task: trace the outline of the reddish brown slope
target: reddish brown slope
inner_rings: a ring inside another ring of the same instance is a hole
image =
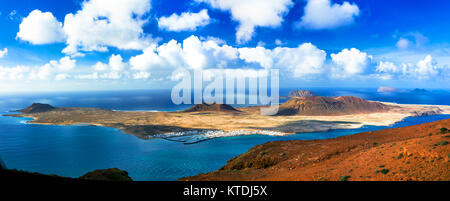
[[[218,171],[181,179],[182,180],[314,180],[392,180],[396,181],[403,180],[450,180],[450,146],[448,142],[450,138],[450,132],[440,132],[443,127],[450,128],[450,119],[401,128],[396,128],[364,133],[325,140],[271,142],[256,146],[247,152],[231,160]]]
[[[312,115],[316,116],[321,115],[341,115],[363,113],[385,112],[389,110],[389,107],[381,103],[368,101],[361,98],[350,96],[334,97],[314,96],[309,97],[299,98],[292,98],[284,103],[280,105],[278,115]]]

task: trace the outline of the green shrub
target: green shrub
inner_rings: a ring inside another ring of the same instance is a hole
[[[441,145],[442,146],[447,145],[450,143],[447,141],[442,141],[437,143],[433,146],[437,146]]]
[[[383,169],[379,171],[383,174],[386,174],[390,171],[387,169]]]
[[[440,130],[442,134],[449,132],[448,131],[448,129],[444,127],[443,126]]]
[[[349,176],[342,176],[338,179],[341,181],[346,181],[351,177]]]

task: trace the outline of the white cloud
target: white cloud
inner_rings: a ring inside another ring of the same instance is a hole
[[[133,78],[136,79],[148,79],[150,77],[151,73],[147,72],[138,72],[134,74],[133,73]]]
[[[160,29],[164,29],[170,31],[184,31],[188,30],[193,31],[197,29],[199,27],[205,26],[210,23],[210,17],[209,17],[207,9],[204,9],[197,13],[186,12],[179,15],[175,14],[175,13],[168,17],[162,17],[158,19],[158,25]]]
[[[273,51],[277,60],[276,65],[280,68],[286,68],[293,73],[293,77],[303,77],[307,75],[315,74],[319,74],[323,72],[323,65],[326,59],[326,52],[317,48],[317,47],[310,43],[303,43],[296,48],[276,47]]]
[[[402,49],[406,49],[410,46],[411,42],[407,39],[405,38],[401,38],[397,41],[396,46],[397,48]]]
[[[60,80],[64,80],[68,78],[68,74],[62,73],[57,75],[56,74],[55,80],[60,81]]]
[[[275,42],[276,45],[279,46],[286,44],[279,39],[276,39]]]
[[[444,75],[448,69],[448,65],[440,65],[435,61],[431,55],[426,55],[425,57],[414,64],[412,63],[401,63],[397,65],[392,62],[380,62],[376,68],[376,72],[381,76],[396,77],[400,79],[409,79],[424,80],[432,78],[436,78],[439,75]]]
[[[270,68],[275,67],[282,70],[286,70],[292,73],[292,76],[297,78],[302,77],[306,75],[317,74],[321,73],[323,70],[323,64],[326,59],[326,55],[325,51],[319,49],[315,46],[310,43],[304,43],[295,48],[281,47],[277,47],[272,50],[261,47],[249,48],[239,48],[239,57],[243,60],[248,63],[254,62],[265,68]]]
[[[239,56],[240,58],[248,63],[254,62],[265,68],[270,68],[272,67],[274,62],[273,60],[272,53],[270,50],[266,49],[263,47],[257,46],[259,47],[251,48],[243,47],[245,48],[239,48]]]
[[[118,55],[112,54],[109,59],[109,63],[107,64],[101,62],[97,62],[96,64],[92,66],[93,69],[98,72],[102,72],[103,73],[98,76],[91,75],[93,76],[86,76],[86,75],[82,78],[92,79],[100,77],[100,78],[111,79],[119,79],[123,77],[126,72],[124,72],[127,68],[128,64],[124,62],[121,56],[122,55]]]
[[[445,71],[445,65],[444,67],[440,67],[438,66],[436,61],[433,59],[431,55],[426,55],[424,59],[419,60],[416,64],[408,63],[403,63],[398,66],[401,66],[392,71],[393,67],[386,68],[382,68],[385,70],[383,71],[379,71],[382,72],[389,73],[394,76],[398,76],[402,78],[415,79],[423,80],[424,79],[428,79],[436,76]],[[394,66],[394,64],[389,62],[385,62],[390,64],[388,65],[390,66]]]
[[[332,3],[331,0],[308,0],[307,4],[304,9],[304,16],[302,16],[301,21],[296,25],[309,29],[329,29],[353,23],[356,16],[359,16],[360,10],[356,4],[351,4],[345,1],[340,5],[336,3]]]
[[[145,15],[151,10],[150,0],[130,0],[125,3],[120,0],[87,0],[82,3],[81,9],[74,13],[70,13],[65,16],[64,24],[58,22],[51,12],[44,13],[38,10],[32,11],[29,16],[23,19],[17,37],[22,40],[27,41],[33,44],[46,44],[58,42],[65,42],[67,45],[62,52],[74,56],[84,55],[82,51],[107,51],[109,47],[113,47],[126,50],[140,50],[148,46],[155,41],[149,35],[145,34],[142,27],[147,21]]]
[[[29,78],[31,80],[48,80],[52,78],[55,73],[63,73],[70,72],[75,68],[76,64],[76,60],[70,58],[70,57],[67,56],[62,58],[58,61],[56,60],[52,60],[50,61],[46,64],[42,66],[32,69],[30,73]],[[61,75],[57,75],[54,79],[62,79]],[[64,77],[67,78],[68,76]]]
[[[91,80],[100,78],[99,77],[99,76],[97,72],[94,72],[90,74],[77,75],[76,77],[79,79],[89,79]]]
[[[323,72],[323,65],[326,59],[326,53],[310,43],[304,43],[295,48],[279,47],[272,49],[267,49],[263,47],[249,47],[235,48],[225,44],[221,44],[215,40],[200,40],[197,36],[192,36],[185,39],[182,43],[172,40],[167,43],[157,46],[153,45],[145,49],[142,54],[130,58],[129,63],[132,70],[145,72],[152,71],[169,71],[178,68],[199,69],[222,68],[230,68],[234,65],[255,68],[263,68],[267,69],[275,67],[284,71],[295,77],[303,77],[306,75],[319,74]]]
[[[129,62],[132,68],[133,69],[139,71],[147,71],[153,68],[163,69],[164,70],[182,67],[193,69],[214,68],[225,66],[231,61],[237,59],[237,49],[224,44],[220,44],[215,40],[208,39],[204,42],[195,36],[190,36],[181,43],[178,43],[175,39],[159,46],[153,45],[143,50],[142,54],[131,57]]]
[[[36,70],[33,70],[30,74],[30,79],[33,80],[37,80],[35,79],[42,80],[49,80],[53,72],[52,66],[50,64],[46,64],[46,65],[40,67]]]
[[[114,54],[110,57],[109,62],[109,66],[110,66],[112,71],[120,71],[124,70],[124,69],[126,65],[123,61],[122,57],[119,55],[114,55]]]
[[[109,63],[107,64],[101,62],[97,62],[96,64],[92,66],[96,71],[108,71],[106,70],[113,71],[121,71],[125,70],[127,64],[123,62],[121,55],[118,55],[112,54],[109,59]]]
[[[196,37],[189,37],[183,41],[183,56],[185,61],[188,66],[194,69],[202,69],[206,64],[207,57],[206,56],[202,48],[202,42]]]
[[[59,71],[66,72],[72,70],[76,65],[76,60],[69,58],[71,57],[65,56],[59,60],[59,62],[55,60],[50,61],[49,63]]]
[[[101,62],[97,62],[96,64],[91,67],[93,67],[95,71],[104,71],[108,70],[109,67],[108,64],[103,63]]]
[[[30,68],[25,66],[17,66],[12,68],[0,66],[0,80],[20,80],[25,79],[30,70]]]
[[[376,72],[385,73],[395,73],[400,70],[398,68],[394,63],[390,62],[386,62],[380,61],[378,65],[376,67]]]
[[[369,60],[370,56],[369,56],[364,52],[359,52],[361,51],[355,48],[351,48],[350,50],[346,48],[347,49],[344,49],[340,52],[336,54],[331,54],[332,61],[337,65],[332,69],[333,71],[333,75],[331,76],[338,77],[346,77],[357,74],[363,73],[369,62]]]
[[[36,66],[32,67],[26,66],[6,67],[0,66],[0,80],[49,80],[54,78],[56,80],[61,80],[69,78],[72,71],[76,65],[76,60],[73,60],[68,57],[64,57],[59,60],[52,60],[45,64],[41,66]]]
[[[233,19],[239,22],[236,34],[236,41],[239,43],[244,43],[249,41],[253,37],[254,33],[256,27],[276,27],[280,26],[283,20],[283,17],[289,10],[293,5],[293,2],[290,0],[266,0],[264,1],[258,0],[195,0],[198,2],[204,2],[210,4],[214,8],[230,11]]]
[[[17,34],[17,38],[26,41],[30,42],[32,44],[46,44],[58,42],[62,42],[66,39],[62,28],[62,23],[58,22],[58,20],[54,17],[52,13],[48,12],[42,12],[39,10],[33,10],[28,16],[24,18],[19,26],[19,31]]]
[[[396,44],[396,47],[400,49],[407,49],[414,45],[417,47],[421,47],[425,45],[428,41],[428,38],[426,37],[422,34],[418,32],[410,32],[403,35],[399,39]],[[397,37],[396,35],[393,37]]]
[[[126,3],[120,0],[90,0],[82,3],[82,9],[73,14],[71,13],[66,15],[63,29],[67,36],[67,46],[62,52],[69,54],[77,54],[80,50],[85,51],[106,51],[108,46],[115,47],[121,49],[134,49],[138,50],[148,46],[152,41],[149,37],[144,34],[142,27],[146,22],[144,15],[150,11],[150,0],[131,0]]]
[[[0,50],[0,58],[1,58],[5,57],[8,53],[8,49],[6,48],[2,49],[4,50]]]
[[[144,71],[148,70],[153,67],[159,65],[161,65],[163,62],[162,58],[154,51],[156,51],[156,47],[157,46],[153,45],[144,49],[142,54],[131,57],[129,61],[130,64],[134,70]]]
[[[119,72],[115,71],[110,71],[112,72],[105,73],[100,75],[100,78],[107,79],[119,79],[123,77],[123,74]]]
[[[431,55],[427,55],[424,59],[417,62],[416,67],[413,71],[413,73],[416,73],[419,77],[420,78],[428,78],[429,76],[433,76],[438,74],[438,68],[435,61],[433,59]]]

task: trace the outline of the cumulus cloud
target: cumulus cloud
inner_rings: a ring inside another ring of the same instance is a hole
[[[62,73],[69,72],[75,68],[76,64],[76,60],[70,58],[70,57],[67,56],[62,58],[59,61],[55,60],[50,61],[46,64],[37,68],[31,70],[29,77],[29,79],[34,80],[48,80],[53,79],[53,77],[56,79],[61,80],[61,75],[57,75],[54,77],[55,72],[56,73]]]
[[[58,71],[67,72],[73,69],[76,65],[76,60],[70,58],[70,57],[67,56],[62,58],[59,61],[53,60],[49,62],[49,65],[51,65],[57,69]]]
[[[237,49],[227,45],[218,43],[216,40],[209,40],[203,41],[195,36],[190,36],[181,43],[178,43],[175,39],[159,46],[153,45],[143,50],[142,54],[131,57],[129,62],[132,68],[133,69],[139,71],[147,71],[154,68],[166,70],[181,67],[192,69],[215,68],[226,65],[237,58]]]
[[[280,26],[283,20],[283,17],[289,10],[293,5],[293,2],[290,0],[266,0],[264,1],[258,0],[195,0],[198,2],[203,2],[207,3],[213,7],[218,9],[225,10],[231,12],[232,18],[239,22],[236,34],[236,41],[239,43],[244,43],[249,41],[253,37],[254,33],[256,27],[276,27]]]
[[[310,43],[304,43],[295,48],[281,47],[277,47],[273,49],[267,49],[263,47],[247,48],[239,48],[239,57],[243,60],[248,63],[254,62],[265,68],[272,68],[275,66],[281,70],[285,70],[292,73],[292,76],[297,78],[302,77],[306,75],[317,74],[321,73],[323,70],[323,65],[326,58],[326,52],[319,49],[315,46]]]
[[[21,39],[21,40],[30,42],[32,44],[36,44],[36,45],[53,43],[58,42],[63,42],[65,39],[65,35],[62,28],[62,23],[55,18],[52,13],[48,12],[42,12],[39,10],[33,10],[28,16],[24,18],[19,26],[19,31],[17,34],[17,38]]]
[[[151,39],[144,34],[142,27],[146,22],[144,15],[150,11],[150,0],[131,0],[124,3],[120,0],[90,0],[82,3],[82,8],[74,14],[70,13],[65,16],[64,25],[63,29],[67,36],[67,46],[62,52],[69,54],[77,54],[79,50],[86,51],[106,51],[108,46],[115,47],[121,49],[133,49],[137,50],[142,49],[151,43]]]
[[[391,62],[386,62],[380,61],[378,65],[376,67],[376,72],[383,73],[395,73],[400,70],[398,68],[395,64]]]
[[[30,70],[30,68],[25,66],[8,67],[6,67],[0,66],[0,80],[12,80],[10,81],[17,80],[21,80],[25,78],[28,74]]]
[[[310,43],[304,43],[295,48],[278,47],[273,50],[274,55],[277,61],[275,65],[281,68],[287,68],[291,72],[293,72],[293,77],[303,77],[307,75],[318,74],[322,73],[324,69],[323,68],[324,61],[326,60],[326,52],[317,48],[317,47]]]
[[[404,63],[396,64],[392,62],[382,62],[382,61],[378,64],[376,68],[376,72],[380,75],[392,77],[396,77],[402,79],[413,79],[424,80],[437,77],[438,75],[445,74],[448,69],[448,65],[443,65],[439,66],[437,62],[433,58],[431,55],[427,55],[422,59],[421,59],[414,64],[412,63]]]
[[[205,26],[210,23],[210,17],[209,17],[207,9],[204,9],[197,13],[186,12],[179,15],[175,14],[175,13],[168,17],[162,17],[158,19],[158,25],[160,29],[162,29],[170,31],[188,31],[186,30],[192,31],[196,30],[199,27]]]
[[[273,59],[271,50],[269,50],[263,47],[259,46],[254,48],[249,48],[245,47],[243,48],[239,48],[239,55],[240,59],[241,59],[248,63],[254,62],[265,68],[270,68],[272,67],[274,62]]]
[[[31,66],[26,66],[6,67],[0,66],[0,80],[50,80],[54,79],[57,80],[61,80],[65,79],[69,77],[68,73],[72,72],[76,65],[76,61],[68,57],[64,57],[59,60],[52,60],[45,64],[41,66],[37,66],[29,67]]]
[[[125,3],[120,0],[87,0],[82,3],[81,9],[74,13],[70,13],[66,15],[63,24],[56,19],[52,13],[35,10],[30,13],[28,17],[24,18],[20,25],[20,29],[17,34],[17,38],[35,44],[46,44],[58,42],[64,42],[68,45],[61,52],[75,56],[83,55],[82,51],[107,51],[109,47],[113,47],[126,50],[141,50],[154,42],[151,36],[145,34],[142,27],[147,21],[144,16],[151,10],[150,0],[130,0]]]
[[[300,44],[299,46],[294,48],[284,47],[277,47],[273,49],[267,49],[261,46],[236,48],[217,42],[217,40],[202,40],[195,36],[192,36],[185,39],[182,43],[172,40],[167,43],[157,46],[153,45],[145,49],[142,54],[130,58],[129,63],[132,69],[136,71],[142,72],[171,70],[179,68],[196,69],[204,69],[219,68],[228,69],[237,66],[242,68],[265,69],[276,68],[288,73],[295,78],[322,73],[326,56],[326,52],[309,43]]]
[[[331,54],[331,56],[332,60],[335,65],[332,70],[333,70],[333,76],[336,77],[346,77],[354,75],[363,73],[369,62],[370,55],[369,57],[366,52],[361,52],[361,51],[355,48],[351,48],[350,50],[346,48],[340,52],[336,54]]]
[[[429,76],[433,76],[438,74],[438,68],[436,64],[437,64],[433,59],[431,55],[427,55],[425,58],[417,62],[416,67],[417,68],[413,69],[413,73],[419,75],[419,78],[428,78]]]
[[[4,50],[0,50],[0,58],[1,58],[5,57],[8,53],[8,49],[6,48],[2,49]]]
[[[124,62],[123,61],[123,57],[122,59],[121,55],[118,55],[112,54],[109,59],[109,63],[107,64],[101,62],[97,62],[96,64],[92,66],[93,69],[102,74],[95,74],[86,76],[86,75],[82,76],[82,79],[92,79],[96,78],[113,79],[119,79],[125,76],[126,72],[124,72],[127,68],[128,64]]]
[[[301,18],[300,22],[298,22],[297,26],[303,28],[318,30],[319,29],[329,29],[353,23],[355,17],[359,16],[360,11],[358,6],[355,3],[351,4],[346,1],[341,4],[333,3],[329,0],[308,0],[308,1],[304,9],[304,14]]]

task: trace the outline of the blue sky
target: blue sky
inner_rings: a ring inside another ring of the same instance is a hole
[[[449,88],[450,52],[449,36],[450,30],[450,2],[443,0],[426,1],[358,0],[339,1],[335,0],[251,0],[247,1],[203,0],[118,0],[114,1],[100,0],[72,1],[30,0],[0,1],[0,92],[21,91],[40,91],[138,89],[171,88],[178,82],[170,75],[176,68],[199,69],[207,70],[215,68],[257,70],[280,69],[282,87],[370,87],[389,86],[404,88]]]

